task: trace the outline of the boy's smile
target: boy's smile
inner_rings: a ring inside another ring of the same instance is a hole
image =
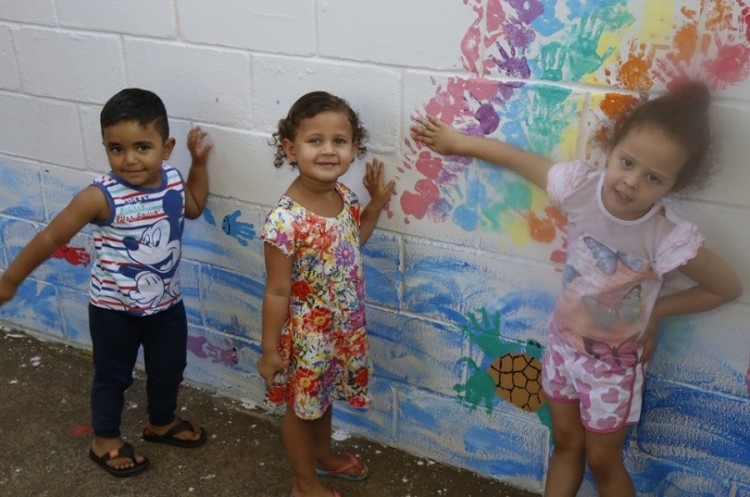
[[[152,123],[146,125],[142,125],[136,121],[122,121],[102,129],[103,143],[111,169],[114,174],[131,185],[146,188],[158,188],[162,181],[161,170],[163,161],[167,160],[171,154],[175,143],[174,139],[170,138],[165,141]]]

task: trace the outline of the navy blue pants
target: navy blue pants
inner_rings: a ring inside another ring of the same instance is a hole
[[[89,326],[93,346],[94,376],[91,394],[92,426],[96,436],[112,438],[119,437],[122,412],[124,405],[124,393],[133,382],[133,371],[141,345],[143,346],[146,375],[147,407],[149,422],[154,425],[163,426],[173,421],[177,403],[177,395],[186,363],[187,345],[187,322],[184,304],[180,302],[169,309],[150,316],[137,316],[89,305]]]

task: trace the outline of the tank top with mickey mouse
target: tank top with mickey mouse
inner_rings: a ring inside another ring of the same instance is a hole
[[[92,184],[103,192],[109,204],[109,219],[93,222],[93,240],[97,258],[92,266],[89,290],[89,303],[98,307],[126,312],[135,315],[150,315],[166,310],[181,300],[181,293],[176,271],[181,257],[181,241],[184,222],[184,183],[179,170],[165,164],[161,171],[162,181],[158,188],[144,188],[132,185],[111,173],[95,179]]]

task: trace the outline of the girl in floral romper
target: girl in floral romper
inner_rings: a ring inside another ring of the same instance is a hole
[[[360,250],[373,231],[381,211],[393,192],[395,181],[384,182],[384,164],[376,159],[367,164],[363,182],[371,197],[369,204],[362,210],[355,194],[337,179],[347,172],[355,157],[366,152],[363,142],[368,136],[357,115],[343,99],[321,91],[305,94],[293,104],[286,118],[279,121],[274,143],[277,148],[275,166],[280,168],[286,159],[299,174],[268,215],[262,233],[267,276],[263,305],[262,355],[258,362],[258,369],[266,384],[268,401],[286,405],[282,426],[282,438],[295,475],[291,497],[339,497],[339,493],[324,486],[317,476],[331,476],[351,480],[362,480],[368,475],[366,466],[353,454],[333,452],[331,441],[332,401],[340,398],[358,409],[369,406],[368,383],[370,371],[364,309],[364,272]]]

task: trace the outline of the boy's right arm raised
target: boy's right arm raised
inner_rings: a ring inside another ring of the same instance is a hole
[[[546,191],[547,179],[547,174],[553,163],[550,159],[515,147],[507,143],[483,137],[464,135],[434,116],[416,117],[417,125],[412,126],[411,133],[414,139],[424,144],[433,151],[445,155],[459,155],[468,156],[505,167],[519,174],[542,189]]]
[[[264,247],[264,256],[267,276],[262,308],[262,354],[258,362],[258,371],[265,382],[267,388],[271,387],[274,376],[284,368],[279,356],[278,347],[281,330],[287,318],[291,288],[292,259],[277,248],[265,242]]]
[[[93,186],[89,186],[78,193],[68,205],[40,232],[26,245],[19,254],[8,266],[0,278],[0,305],[11,299],[14,295],[18,286],[33,270],[51,256],[58,247],[66,243],[88,223],[95,219],[103,219],[107,217],[109,207],[103,193],[97,188]]]

